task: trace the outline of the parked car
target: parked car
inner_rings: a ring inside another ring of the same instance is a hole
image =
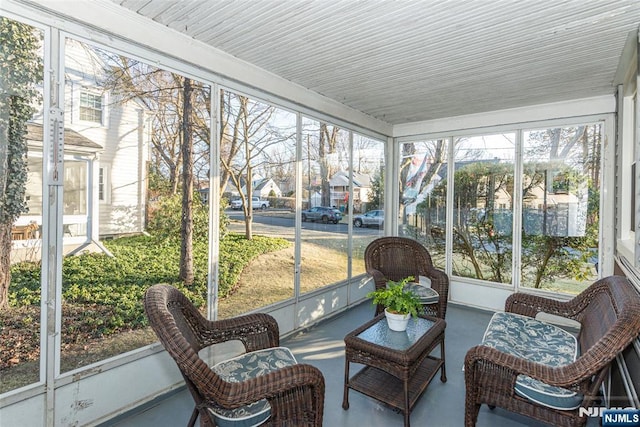
[[[271,206],[269,200],[263,200],[256,196],[252,197],[252,205],[253,209],[266,209]],[[243,204],[241,199],[236,199],[231,201],[230,205],[232,209],[238,210],[241,209]]]
[[[363,227],[376,226],[380,228],[384,226],[384,210],[372,210],[363,214],[355,215],[353,221],[354,227]]]
[[[336,224],[342,219],[342,215],[339,210],[331,207],[324,207],[318,206],[307,210],[303,210],[301,214],[302,220],[303,222],[308,221],[314,222],[317,221],[321,221],[324,223],[332,222]]]

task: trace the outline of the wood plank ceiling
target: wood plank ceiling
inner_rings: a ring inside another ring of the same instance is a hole
[[[405,123],[614,93],[614,75],[627,38],[640,22],[640,0],[401,0],[207,0],[112,0],[117,4],[298,84],[391,124]]]

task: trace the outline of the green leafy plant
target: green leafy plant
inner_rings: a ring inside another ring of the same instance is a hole
[[[63,309],[81,313],[66,323],[74,325],[75,330],[89,331],[96,336],[105,336],[146,326],[147,322],[142,303],[145,290],[154,283],[167,283],[180,289],[198,307],[205,306],[207,297],[207,241],[203,238],[194,241],[195,265],[195,279],[193,285],[187,286],[178,279],[179,242],[175,239],[165,239],[163,233],[158,236],[136,236],[104,241],[105,245],[114,256],[108,256],[102,253],[88,253],[65,257],[63,263]],[[290,243],[284,239],[258,236],[249,241],[243,235],[231,233],[220,241],[219,297],[223,298],[232,294],[243,270],[252,260],[260,255],[286,248]],[[39,263],[22,262],[12,265],[12,281],[9,296],[10,306],[14,309],[40,306],[40,283],[41,267]],[[0,345],[0,359],[2,359],[2,345]],[[65,333],[65,339],[74,335]],[[81,338],[85,335],[74,334]]]
[[[390,312],[398,314],[409,314],[413,317],[417,317],[418,311],[421,307],[421,303],[416,294],[412,291],[404,289],[406,285],[414,280],[414,276],[410,276],[398,281],[388,281],[386,288],[377,289],[367,294],[368,299],[372,297],[374,305],[381,304]]]

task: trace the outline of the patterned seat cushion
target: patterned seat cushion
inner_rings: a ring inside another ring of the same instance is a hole
[[[483,338],[482,344],[512,355],[538,363],[554,367],[563,366],[574,362],[578,356],[579,347],[576,338],[568,332],[554,325],[539,321],[532,318],[511,313],[495,313],[490,321]],[[518,375],[514,391],[519,395],[537,403],[554,409],[567,410],[579,407],[583,399],[582,395],[566,389],[549,385],[524,375]]]
[[[229,382],[240,382],[272,372],[284,367],[296,364],[296,360],[290,350],[284,347],[275,347],[246,353],[232,359],[223,361],[213,366],[212,370]],[[270,406],[266,398],[246,406],[231,410],[223,408],[209,408],[218,427],[248,427],[260,425],[270,417]]]
[[[438,292],[431,288],[431,280],[428,278],[423,276],[419,276],[419,283],[409,283],[405,285],[404,290],[410,290],[414,292],[420,300],[421,304],[434,304],[438,302],[439,298]]]

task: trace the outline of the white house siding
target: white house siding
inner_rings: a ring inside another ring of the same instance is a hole
[[[275,197],[282,197],[282,191],[278,186],[273,179],[269,178],[261,181],[255,188],[254,192],[257,192],[259,197],[264,198],[268,198],[272,192],[275,194]]]
[[[113,109],[110,115],[109,126],[106,130],[105,151],[100,155],[99,164],[107,164],[107,184],[105,190],[109,192],[106,202],[99,204],[100,235],[108,235],[143,231],[143,211],[144,198],[140,193],[141,187],[146,189],[146,185],[140,186],[140,181],[144,176],[145,159],[143,157],[143,145],[138,128],[143,122],[138,117],[143,113],[129,105],[121,109]]]
[[[95,65],[92,53],[85,45],[73,40],[68,40],[65,46],[66,51],[65,116],[66,126],[80,133],[103,147],[97,158],[94,166],[96,170],[93,191],[94,198],[98,198],[98,167],[105,165],[105,200],[93,205],[98,207],[99,212],[93,217],[99,220],[98,235],[105,236],[144,231],[144,207],[146,183],[140,181],[145,179],[145,170],[148,149],[144,141],[145,132],[138,128],[144,124],[142,110],[138,104],[132,101],[122,104],[114,94],[103,92],[98,75],[100,68]],[[83,90],[102,97],[103,108],[102,123],[80,120],[80,95]]]

